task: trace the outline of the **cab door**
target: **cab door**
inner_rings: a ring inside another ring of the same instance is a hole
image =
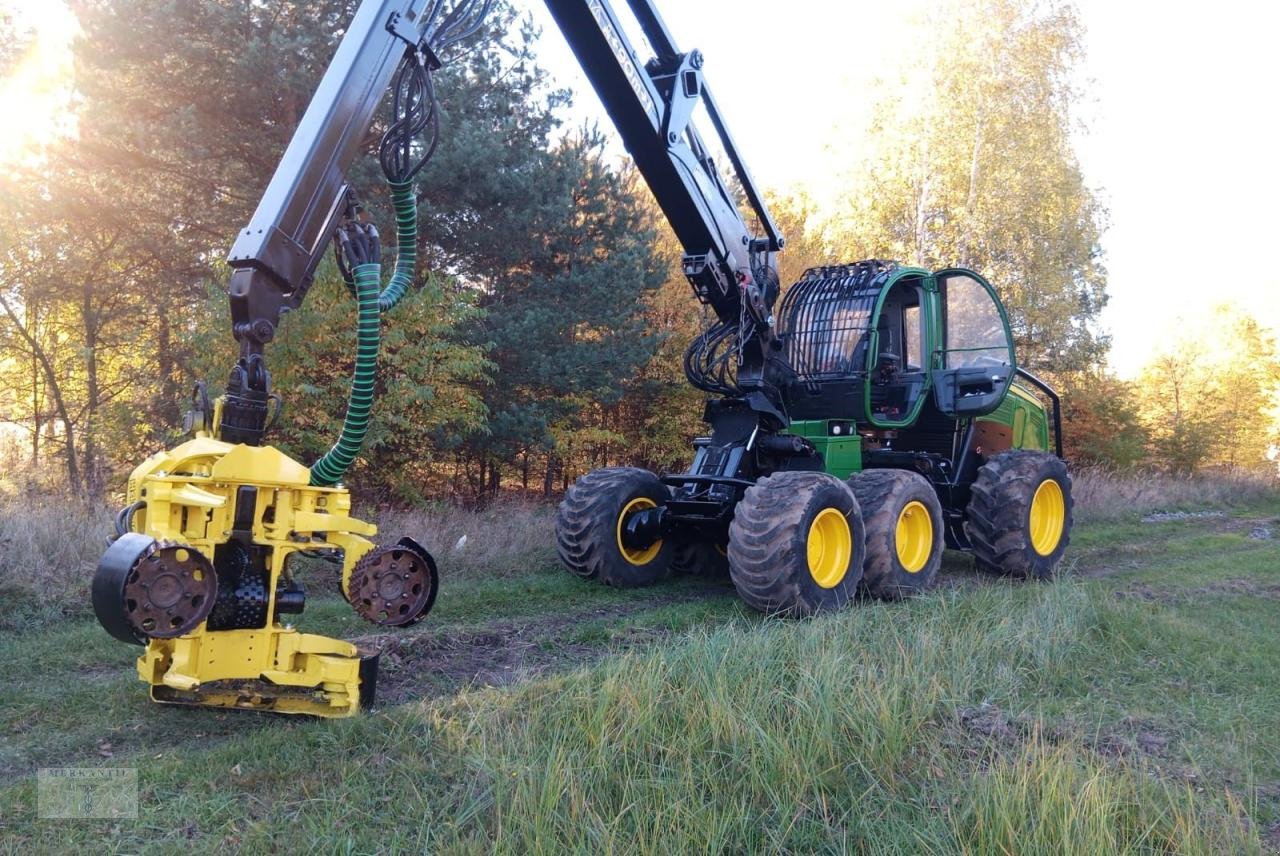
[[[878,296],[870,323],[866,361],[864,392],[865,416],[870,425],[880,428],[906,427],[914,424],[928,396],[930,380],[928,356],[936,344],[930,332],[928,273],[920,269],[901,268],[888,280]]]
[[[941,345],[933,354],[933,374],[935,403],[940,411],[953,417],[968,418],[989,414],[1000,406],[1010,387],[1016,368],[1012,339],[1007,314],[993,288],[975,272],[960,268],[949,268],[934,273],[939,304]]]

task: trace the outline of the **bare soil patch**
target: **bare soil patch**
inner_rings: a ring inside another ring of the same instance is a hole
[[[627,604],[534,617],[526,620],[500,620],[472,629],[443,629],[414,634],[380,634],[354,639],[357,644],[381,649],[376,704],[398,704],[416,699],[454,693],[464,686],[504,686],[554,670],[575,667],[614,652],[652,642],[670,634],[658,628],[614,638],[609,645],[586,644],[565,639],[585,622],[624,618],[667,605],[696,601],[727,591],[728,582],[683,589],[680,593],[641,597]]]
[[[1274,599],[1280,597],[1280,584],[1262,584],[1253,580],[1237,578],[1217,581],[1203,586],[1189,587],[1165,587],[1139,583],[1115,592],[1116,597],[1122,599],[1135,599],[1150,602],[1173,604],[1193,602],[1206,596],[1219,595],[1243,595]]]

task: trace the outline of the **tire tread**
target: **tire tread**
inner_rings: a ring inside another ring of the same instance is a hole
[[[1064,462],[1052,454],[1036,450],[1009,450],[993,456],[980,468],[972,487],[965,528],[979,568],[987,572],[1025,579],[1048,579],[1069,543],[1073,516],[1071,481]],[[1047,557],[1039,556],[1030,546],[1026,517],[1033,492],[1043,480],[1051,477],[1056,478],[1064,488],[1065,518],[1063,535],[1055,551]]]

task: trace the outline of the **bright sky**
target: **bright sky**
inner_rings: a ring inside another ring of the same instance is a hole
[[[1077,0],[1086,32],[1086,67],[1094,102],[1085,107],[1091,130],[1077,141],[1087,181],[1100,192],[1112,219],[1104,239],[1111,299],[1103,321],[1113,336],[1112,365],[1122,376],[1134,375],[1166,336],[1194,323],[1221,302],[1232,303],[1280,331],[1280,278],[1269,256],[1278,248],[1280,180],[1275,104],[1280,81],[1273,41],[1280,28],[1280,4],[1241,0],[1205,3]],[[857,156],[852,149],[870,111],[874,76],[894,74],[895,52],[909,42],[910,20],[924,0],[886,4],[883,0],[700,0],[696,2],[657,2],[681,49],[700,48],[707,57],[706,75],[757,182],[776,189],[803,187],[821,201],[840,192],[840,177]],[[518,0],[544,28],[542,57],[559,82],[576,90],[578,116],[608,121],[559,33],[539,0]]]
[[[71,71],[70,43],[77,30],[76,20],[61,0],[0,0],[0,11],[13,10],[18,26],[35,30],[34,45],[9,74],[0,79],[0,115],[8,120],[0,131],[0,172],[11,165],[28,161],[33,157],[32,144],[47,136],[51,129],[66,131],[70,124],[69,112],[65,108],[69,95],[68,82]]]
[[[1280,77],[1271,43],[1280,29],[1280,4],[1245,0],[1222,0],[1209,4],[1078,0],[1086,32],[1087,67],[1095,101],[1084,111],[1091,130],[1077,141],[1086,176],[1110,208],[1111,224],[1104,238],[1111,300],[1103,321],[1113,336],[1112,365],[1125,376],[1134,374],[1168,334],[1193,325],[1219,303],[1232,303],[1280,331],[1280,276],[1272,266],[1280,185],[1275,104]],[[761,184],[778,189],[803,188],[821,202],[839,194],[870,110],[875,76],[894,74],[897,51],[910,42],[910,20],[928,1],[838,0],[657,0],[681,48],[700,48],[707,57],[707,77],[751,170]],[[0,87],[0,115],[24,118],[0,130],[0,166],[21,155],[26,133],[41,134],[57,116],[58,82],[66,67],[66,42],[75,25],[61,0],[0,0],[39,28],[41,49]],[[544,32],[540,55],[558,83],[577,92],[574,120],[593,119],[609,130],[607,118],[540,0],[513,0],[533,13]]]

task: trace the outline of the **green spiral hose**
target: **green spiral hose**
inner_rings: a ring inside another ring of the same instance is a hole
[[[416,267],[417,207],[411,183],[389,182],[397,227],[397,260],[389,283],[379,296],[379,310],[384,313],[395,307],[403,298],[412,284]],[[349,292],[356,298],[356,285],[352,278],[344,277],[344,282]]]
[[[389,182],[397,226],[397,260],[390,282],[381,292],[381,264],[367,264],[355,266],[345,284],[357,301],[358,316],[356,361],[345,419],[339,438],[332,448],[311,467],[310,483],[314,486],[332,486],[341,480],[359,452],[367,434],[373,400],[377,360],[380,347],[380,315],[398,305],[412,285],[416,267],[417,207],[411,182]]]
[[[379,296],[379,310],[384,313],[395,307],[405,295],[412,284],[416,267],[417,207],[411,183],[390,182],[389,186],[397,225],[397,259],[391,280]]]
[[[367,434],[374,395],[375,374],[380,343],[380,306],[381,264],[362,264],[352,270],[358,309],[357,342],[356,358],[347,410],[340,436],[332,448],[310,468],[310,482],[312,486],[332,486],[341,480],[359,452]]]

